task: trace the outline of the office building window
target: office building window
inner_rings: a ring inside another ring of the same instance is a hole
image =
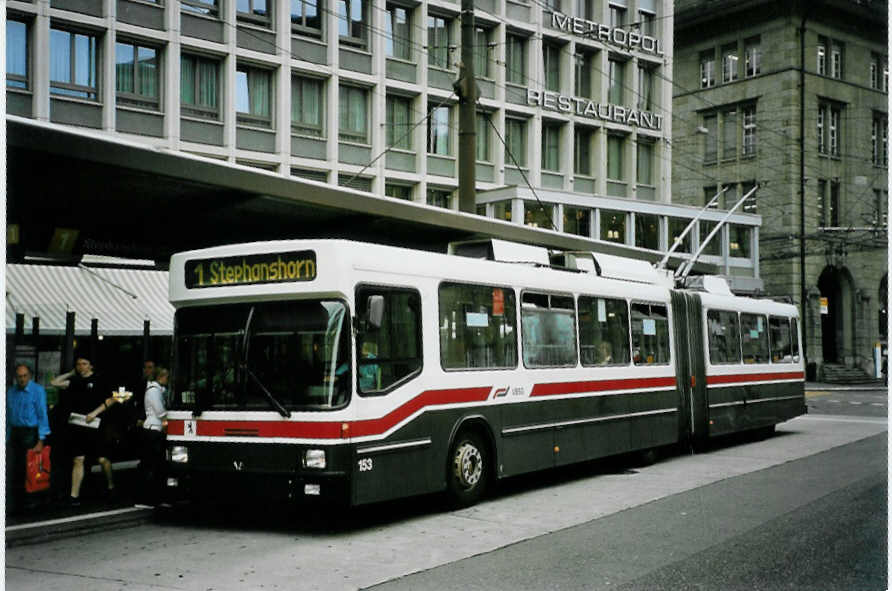
[[[702,220],[699,223],[699,246],[703,247],[702,254],[712,256],[721,256],[721,230],[717,231],[711,238],[710,235],[718,226],[718,222]]]
[[[749,39],[745,40],[744,44],[745,62],[745,78],[753,77],[761,74],[761,50],[760,37],[754,37]]]
[[[219,13],[219,5],[217,0],[180,0],[180,5],[183,10],[190,12],[216,17]]]
[[[492,34],[493,30],[488,28],[476,27],[475,32],[474,62],[475,76],[488,79],[492,77],[490,65],[490,47]]]
[[[737,44],[733,43],[722,47],[722,78],[723,84],[737,80],[739,76],[739,70],[738,72],[739,62]]]
[[[7,87],[25,89],[29,89],[28,71],[29,73],[28,29],[26,23],[12,20],[6,20],[6,57]]]
[[[545,10],[556,11],[561,11],[561,0],[543,0],[542,5]]]
[[[743,145],[742,153],[744,157],[755,156],[757,144],[756,133],[756,107],[753,105],[742,108],[743,118]]]
[[[447,106],[430,107],[428,121],[428,145],[427,149],[430,154],[446,155],[450,154],[450,108]]]
[[[478,111],[476,114],[476,161],[491,162],[492,158],[490,142],[491,134],[491,115],[487,112]]]
[[[609,7],[610,27],[613,28],[623,28],[626,23],[626,7],[617,5],[611,3]]]
[[[369,0],[338,0],[337,4],[338,8],[337,12],[339,28],[339,34],[341,42],[363,48],[367,46],[368,36],[367,23],[369,19]]]
[[[214,119],[219,119],[219,88],[218,79],[220,62],[216,59],[184,54],[181,57],[181,110],[183,115]]]
[[[325,7],[324,0],[291,0],[290,8],[290,16],[292,25],[292,29],[296,32],[316,36],[321,36],[323,17]]]
[[[328,182],[328,172],[312,170],[296,168],[291,168],[290,171],[291,176],[297,177],[324,183]]]
[[[518,84],[522,85],[526,83],[526,38],[508,33],[506,37],[506,81],[510,83]]]
[[[50,32],[50,93],[98,101],[99,84],[97,74],[99,45],[97,36],[91,34],[79,33],[53,28]]]
[[[717,142],[718,132],[717,128],[718,122],[718,117],[714,114],[704,116],[703,128],[706,130],[705,137],[704,163],[713,163],[717,160],[718,154]]]
[[[236,69],[235,88],[235,102],[238,122],[269,127],[272,121],[272,72],[265,69],[257,68],[242,64],[238,64]]]
[[[272,0],[237,0],[236,4],[237,12],[237,19],[268,27],[272,22],[271,16],[274,12],[272,4]]]
[[[624,169],[624,159],[623,154],[625,137],[611,134],[607,138],[607,178],[611,180],[620,181],[625,180]]]
[[[823,179],[819,179],[817,182],[816,189],[817,196],[816,200],[817,224],[820,227],[826,227],[828,222],[827,211],[827,193],[826,189],[827,181]]]
[[[652,110],[653,82],[654,75],[651,68],[639,65],[638,70],[638,101],[637,106],[639,110],[648,111]]]
[[[872,136],[872,163],[876,166],[888,167],[888,146],[887,123],[887,117],[883,114],[875,114],[873,115]]]
[[[829,184],[829,189],[830,191],[827,211],[830,227],[840,227],[840,181],[831,181]]]
[[[831,77],[838,79],[843,79],[844,73],[843,69],[844,51],[844,47],[842,43],[835,40],[831,41],[831,71],[830,73]]]
[[[411,98],[393,95],[387,95],[386,100],[386,143],[388,147],[407,150],[410,150],[412,145],[411,138],[412,123],[410,114],[411,112]]]
[[[408,201],[412,200],[412,186],[393,183],[385,183],[385,196]]]
[[[580,208],[568,206],[563,206],[563,232],[580,236],[589,237],[591,230],[591,210],[584,208]]]
[[[653,170],[654,144],[643,140],[639,137],[637,144],[637,160],[636,175],[638,184],[647,185],[654,185],[653,178]]]
[[[412,56],[411,47],[412,40],[411,9],[400,6],[387,4],[387,8],[385,42],[385,51],[387,56],[407,60],[411,60]]]
[[[627,214],[621,211],[603,210],[600,210],[600,239],[612,242],[621,243],[625,243],[626,231],[626,222]]]
[[[292,130],[297,133],[317,137],[323,137],[324,123],[324,81],[319,79],[297,76],[293,76],[291,82],[291,122]]]
[[[700,80],[701,88],[707,88],[715,86],[715,53],[712,49],[707,51],[701,52],[700,57]]]
[[[543,60],[546,90],[558,92],[561,90],[560,70],[561,68],[560,60],[561,50],[559,46],[546,43],[543,46]]]
[[[640,213],[635,213],[635,246],[655,250],[659,250],[659,217],[655,215]]]
[[[541,166],[543,170],[558,172],[560,171],[560,158],[561,144],[560,140],[561,132],[561,124],[553,122],[543,121],[542,127],[541,146]]]
[[[871,57],[869,67],[869,71],[870,87],[873,89],[880,89],[880,84],[881,58],[879,54],[875,53],[871,53]]]
[[[426,202],[429,205],[446,209],[449,209],[450,205],[450,199],[453,191],[446,189],[429,188],[427,191]]]
[[[692,241],[691,232],[684,234],[685,230],[690,223],[690,220],[682,218],[674,218],[670,217],[668,220],[668,243],[670,248],[675,244],[676,240],[680,240],[679,245],[676,247],[675,252],[684,253],[691,253],[691,243]]]
[[[703,193],[704,197],[703,201],[703,205],[707,206],[711,209],[717,209],[720,207],[721,199],[718,199],[710,205],[711,200],[714,198],[717,191],[717,186],[706,186]]]
[[[733,109],[722,113],[722,158],[726,160],[737,158],[737,110]]]
[[[429,65],[440,68],[447,69],[451,67],[450,52],[450,35],[451,21],[439,16],[430,15],[428,18],[428,46],[427,48]]]
[[[875,205],[874,220],[874,224],[882,228],[887,227],[888,221],[888,191],[880,189],[874,189],[874,193],[875,197],[874,201]]]
[[[524,211],[524,225],[534,227],[538,227],[550,229],[555,229],[554,224],[554,206],[549,203],[545,203],[529,201],[523,201]]]
[[[752,231],[750,227],[741,225],[729,224],[728,228],[729,238],[729,257],[750,258],[752,249]]]
[[[639,10],[639,23],[641,34],[652,37],[656,36],[656,14],[652,12],[644,10]]]
[[[339,139],[344,141],[368,144],[368,91],[360,87],[348,85],[340,85],[339,90]]]
[[[506,166],[518,166],[522,167],[526,165],[526,139],[525,135],[526,127],[526,120],[506,117],[505,122],[505,157],[504,161]]]
[[[592,176],[592,153],[591,149],[593,134],[592,130],[584,127],[577,127],[574,132],[574,173],[579,175],[588,176]]]
[[[159,50],[153,47],[147,47],[136,43],[122,42],[116,42],[116,95],[118,104],[126,104],[158,110],[159,106]]]
[[[835,157],[840,155],[840,143],[839,141],[841,129],[841,108],[830,104],[819,104],[817,115],[818,150],[820,154],[830,155]]]
[[[819,75],[827,75],[827,51],[829,44],[827,38],[819,36],[816,48],[816,70]]]
[[[596,7],[595,6],[595,0],[576,0],[576,16],[589,20],[594,20]]]
[[[609,69],[608,101],[615,105],[622,105],[624,93],[624,73],[625,63],[618,60],[611,59],[608,61]]]
[[[577,52],[574,57],[575,70],[574,87],[575,96],[588,98],[592,98],[592,84],[593,54],[584,52]]]

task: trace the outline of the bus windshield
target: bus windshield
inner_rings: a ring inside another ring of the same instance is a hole
[[[261,302],[183,308],[176,312],[175,361],[175,380],[171,403],[172,409],[191,410],[198,414],[206,410],[275,410],[288,417],[291,410],[324,410],[342,407],[348,400],[351,381],[349,312],[343,302],[331,300]]]

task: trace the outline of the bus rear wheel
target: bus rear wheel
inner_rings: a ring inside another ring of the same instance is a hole
[[[488,450],[479,435],[473,432],[465,431],[457,435],[450,450],[447,472],[447,489],[452,504],[457,507],[466,507],[474,504],[482,497],[488,484],[490,470]]]

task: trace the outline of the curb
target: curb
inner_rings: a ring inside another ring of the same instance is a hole
[[[137,505],[132,507],[44,521],[10,526],[5,527],[6,548],[22,545],[42,543],[96,532],[131,527],[141,524],[149,520],[154,512],[154,508],[144,505]]]
[[[888,386],[862,385],[835,385],[813,384],[806,387],[806,392],[825,391],[879,391],[888,392]]]

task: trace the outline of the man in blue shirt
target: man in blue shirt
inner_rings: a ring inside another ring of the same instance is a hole
[[[50,432],[47,410],[46,392],[43,386],[32,381],[32,372],[26,364],[18,364],[15,369],[16,383],[8,389],[6,397],[7,436],[6,457],[6,477],[7,511],[13,513],[18,510],[24,495],[25,468],[27,451],[31,449],[39,452],[43,449],[44,441]]]

